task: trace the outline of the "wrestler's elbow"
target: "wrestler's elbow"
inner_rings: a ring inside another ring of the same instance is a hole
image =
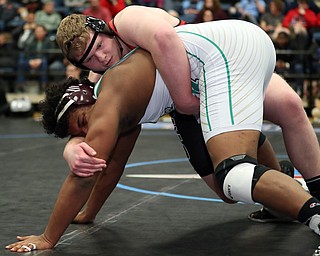
[[[69,179],[73,180],[74,184],[76,184],[77,187],[82,188],[91,188],[95,182],[99,174],[100,173],[95,172],[92,176],[82,177],[81,177],[77,175],[72,172],[70,172],[69,175]]]
[[[172,48],[176,48],[174,47],[175,43],[175,39],[177,36],[177,35],[173,29],[169,27],[167,28],[159,29],[153,36],[153,42],[154,48],[159,50],[159,52],[164,52],[172,50]]]

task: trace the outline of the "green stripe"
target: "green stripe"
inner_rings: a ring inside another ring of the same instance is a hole
[[[232,126],[234,123],[233,111],[232,106],[232,99],[231,94],[232,96],[231,89],[230,72],[228,62],[226,57],[223,52],[217,44],[216,44],[210,39],[200,34],[188,31],[177,31],[177,33],[185,33],[195,35],[201,37],[209,42],[215,47],[217,48],[217,49],[220,53],[223,59],[224,59],[227,76],[228,84],[228,89],[229,107],[230,115]],[[206,107],[206,111],[207,119],[209,126],[210,131],[211,129],[211,127],[208,112],[208,108]],[[191,54],[191,53],[187,53],[195,57],[200,60],[203,65],[204,63],[198,57]],[[207,94],[205,95],[206,101],[206,105],[207,107]],[[207,92],[206,85],[206,83],[205,84],[205,92]],[[205,76],[205,71],[204,74],[204,80],[206,81]],[[203,69],[204,71],[204,66]]]
[[[203,74],[204,78],[204,84],[206,88],[206,72],[204,66],[205,65],[204,61],[203,61],[197,56],[187,51],[186,51],[188,55],[190,55],[198,60],[202,65]],[[206,108],[206,111],[207,115],[206,115],[209,127],[210,131],[211,130],[211,126],[208,114],[208,110]],[[205,95],[206,107],[207,105],[207,90],[205,90]],[[198,89],[198,90],[200,94],[199,87]],[[191,83],[194,84],[196,83]]]

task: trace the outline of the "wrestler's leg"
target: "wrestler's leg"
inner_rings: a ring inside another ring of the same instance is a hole
[[[273,148],[271,144],[267,138],[266,138],[262,144],[258,147],[258,152],[257,157],[258,163],[269,167],[276,170],[281,170],[281,167],[277,159]]]
[[[284,140],[288,154],[295,167],[299,170],[305,179],[308,179],[320,174],[320,153],[319,144],[313,128],[302,105],[302,102],[300,98],[286,82],[286,81],[274,73],[267,89],[264,102],[264,118],[280,126],[282,129]]]
[[[211,189],[223,200],[228,203],[233,203],[235,202],[225,197],[221,189],[217,185],[215,177],[213,174],[214,172],[213,166],[204,141],[202,133],[201,126],[197,121],[195,117],[193,116],[181,114],[176,111],[172,111],[170,114],[175,130],[179,137],[188,158],[190,162],[194,169]],[[278,161],[275,156],[275,153],[270,143],[266,137],[262,133],[259,138],[258,149],[258,161],[262,164],[270,167],[277,170],[281,169]]]
[[[102,171],[99,175],[91,192],[90,196],[87,201],[84,210],[79,213],[73,221],[75,223],[79,223],[81,224],[93,222],[96,216],[105,202],[108,198],[118,183],[123,173],[125,166],[130,155],[133,149],[141,130],[141,126],[137,126],[137,128],[133,130],[129,133],[123,135],[119,137],[116,148],[114,149],[113,156],[109,162],[106,170]]]
[[[236,201],[234,201],[226,197],[220,187],[218,186],[215,175],[213,174],[208,175],[203,177],[201,177],[204,182],[220,197],[223,201],[227,203],[232,204],[236,203]]]
[[[256,183],[255,187],[253,188],[252,197],[253,201],[258,202],[286,215],[294,218],[298,218],[301,209],[304,205],[311,197],[294,179],[282,173],[275,170],[269,170],[262,174]],[[207,147],[215,168],[224,160],[236,155],[247,155],[256,158],[257,152],[257,143],[259,136],[259,131],[236,131],[234,132],[229,132],[220,134],[211,138],[207,142]],[[222,150],[212,150],[217,148]],[[293,196],[296,200],[291,200]]]

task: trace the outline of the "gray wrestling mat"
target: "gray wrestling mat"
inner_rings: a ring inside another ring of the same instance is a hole
[[[172,130],[144,129],[139,139],[120,183],[98,215],[94,223],[89,225],[71,225],[54,250],[36,251],[19,255],[64,256],[100,255],[121,256],[198,256],[207,255],[226,256],[231,255],[262,256],[311,256],[320,243],[320,238],[305,226],[295,223],[260,224],[249,221],[246,216],[251,212],[260,209],[260,205],[249,205],[241,204],[229,205],[221,202],[215,194],[195,175],[187,160],[176,135]],[[62,157],[62,153],[66,140],[56,139],[43,133],[41,125],[30,118],[0,118],[0,159],[1,165],[0,230],[0,256],[15,255],[4,248],[6,244],[14,242],[16,235],[26,235],[42,233],[52,210],[58,191],[68,172],[68,168]],[[287,158],[279,129],[266,125],[265,132],[271,141],[280,160]]]

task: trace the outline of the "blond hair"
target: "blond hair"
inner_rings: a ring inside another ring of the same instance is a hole
[[[87,43],[90,37],[90,32],[93,32],[90,28],[85,25],[86,21],[86,16],[82,14],[71,14],[63,19],[58,27],[56,35],[56,39],[57,43],[61,50],[64,56],[71,60],[76,60],[76,56],[82,55],[86,48]]]

